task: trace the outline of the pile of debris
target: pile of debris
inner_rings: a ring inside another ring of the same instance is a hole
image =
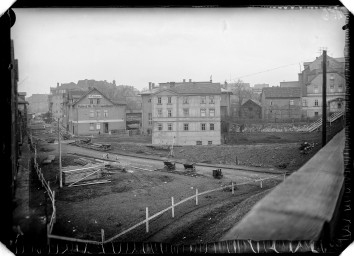
[[[311,144],[307,142],[303,142],[300,146],[299,149],[301,154],[307,154],[314,148],[315,144],[316,143],[311,143]]]
[[[86,148],[102,151],[107,151],[111,149],[111,144],[96,143],[92,143],[90,138],[86,138],[88,139],[81,139],[77,140],[72,144],[74,145]]]

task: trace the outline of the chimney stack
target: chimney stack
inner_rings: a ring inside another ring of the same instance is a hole
[[[189,79],[189,82],[192,82],[192,79]]]
[[[155,86],[155,83],[152,83],[152,87],[154,90]]]
[[[57,88],[59,88],[59,82],[57,82]]]
[[[185,83],[186,79],[183,79],[183,83]]]
[[[149,82],[149,90],[153,89],[152,88],[152,82]]]

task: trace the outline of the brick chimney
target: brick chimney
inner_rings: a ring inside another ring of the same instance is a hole
[[[149,90],[153,89],[152,88],[152,82],[149,82]]]
[[[185,83],[186,79],[183,79],[183,83]]]
[[[57,88],[59,88],[59,82],[57,82]]]
[[[192,82],[192,79],[189,79],[189,82]]]

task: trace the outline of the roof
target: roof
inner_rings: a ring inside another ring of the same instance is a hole
[[[17,103],[20,104],[29,104],[29,103],[20,97],[18,97]]]
[[[259,101],[252,99],[243,99],[242,102],[241,106],[242,104],[243,106],[246,102],[250,101],[260,106],[261,106],[261,103]]]
[[[127,105],[124,103],[119,103],[112,100],[105,95],[97,89],[95,88],[92,89],[88,91],[84,94],[76,101],[72,104],[74,106],[75,105],[83,99],[89,94],[93,91],[96,91],[109,101],[113,104],[116,105]]]
[[[171,91],[178,94],[188,94],[186,95],[193,94],[201,95],[204,94],[221,94],[221,87],[220,83],[198,84],[200,83],[192,83],[188,84],[184,84],[173,87],[166,89],[160,90],[163,91]],[[153,93],[156,94],[157,92]]]
[[[263,88],[262,92],[265,96],[265,98],[297,98],[301,97],[301,88],[299,87],[270,87],[268,88]]]

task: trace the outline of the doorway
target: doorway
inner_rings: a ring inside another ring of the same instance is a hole
[[[108,133],[109,129],[108,127],[108,123],[104,123],[104,133]]]

